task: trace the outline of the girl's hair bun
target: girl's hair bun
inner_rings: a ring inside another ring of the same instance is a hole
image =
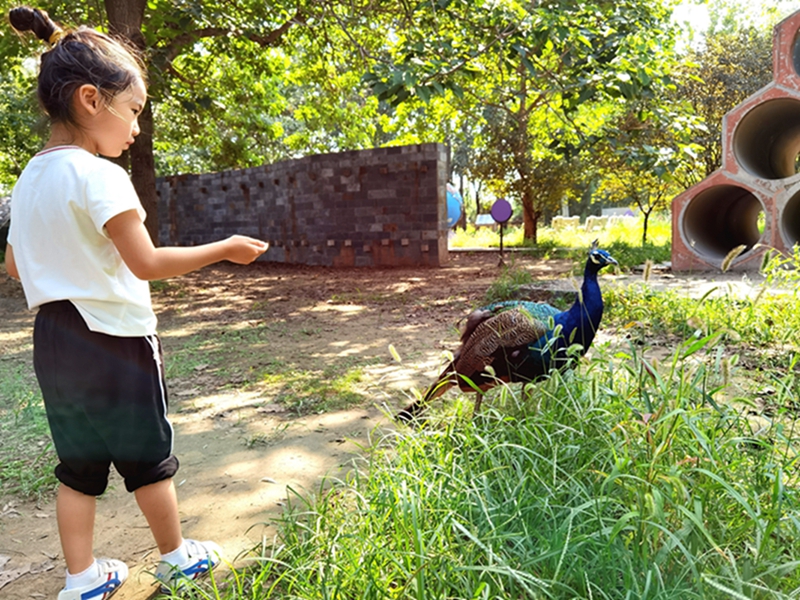
[[[52,44],[54,35],[61,31],[60,27],[52,21],[46,11],[25,6],[10,9],[8,17],[11,24],[16,30],[22,32],[29,31],[33,31],[38,38]]]

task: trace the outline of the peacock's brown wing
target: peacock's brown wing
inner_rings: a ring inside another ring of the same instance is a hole
[[[469,337],[463,344],[453,365],[455,371],[479,384],[485,377],[485,368],[491,364],[502,377],[506,364],[497,364],[499,359],[505,359],[498,362],[505,362],[544,335],[547,330],[546,324],[534,318],[526,311],[519,309],[512,309],[500,313],[479,323]]]

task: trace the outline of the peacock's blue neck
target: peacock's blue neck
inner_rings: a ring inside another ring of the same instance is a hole
[[[563,313],[556,323],[561,325],[566,339],[564,340],[566,345],[577,343],[582,345],[585,350],[589,348],[598,329],[603,315],[603,301],[597,277],[598,271],[590,262],[586,267],[580,293],[571,308]]]

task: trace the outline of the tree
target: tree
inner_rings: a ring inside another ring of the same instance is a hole
[[[659,70],[659,57],[670,49],[671,35],[665,27],[667,12],[660,3],[634,0],[578,3],[564,0],[545,3],[478,3],[467,0],[429,0],[408,8],[415,29],[399,27],[397,41],[389,50],[387,60],[377,63],[365,78],[379,98],[397,104],[415,97],[425,100],[448,91],[481,107],[479,116],[486,125],[483,147],[496,164],[495,183],[504,182],[507,190],[523,205],[525,237],[535,241],[537,220],[552,197],[541,192],[551,190],[551,182],[561,180],[554,162],[538,146],[567,148],[581,145],[584,134],[574,115],[583,104],[610,98],[628,102],[647,93],[652,84],[665,76]],[[541,110],[560,121],[558,138],[543,139],[533,124],[542,121]]]
[[[643,216],[642,246],[646,244],[649,220],[652,214],[667,209],[673,197],[683,189],[680,180],[686,171],[692,172],[697,161],[698,146],[692,142],[693,132],[696,128],[696,122],[692,116],[666,107],[654,99],[639,106],[638,110],[625,113],[616,120],[612,131],[602,138],[601,145],[607,146],[596,153],[601,164],[601,177],[598,192],[619,200],[625,200],[638,207]]]
[[[105,0],[102,4],[47,2],[42,7],[66,25],[83,23],[106,26],[110,31],[127,37],[143,54],[147,61],[150,99],[139,119],[142,132],[130,151],[129,157],[132,179],[148,215],[147,225],[152,237],[157,239],[154,144],[156,139],[154,118],[163,103],[171,123],[185,123],[172,131],[201,133],[202,126],[210,127],[214,117],[222,127],[210,150],[211,156],[228,166],[242,166],[241,160],[255,160],[251,137],[267,144],[283,132],[275,123],[264,123],[256,112],[266,106],[267,116],[279,106],[292,113],[303,106],[288,106],[285,97],[273,98],[267,89],[254,104],[250,91],[286,74],[268,72],[274,61],[262,60],[270,50],[278,50],[292,32],[295,36],[287,46],[297,56],[302,51],[307,53],[306,67],[324,64],[324,59],[335,55],[337,65],[348,64],[346,71],[358,70],[359,56],[345,53],[350,33],[342,29],[342,15],[347,15],[348,23],[361,19],[354,31],[361,36],[360,48],[370,48],[386,39],[371,28],[370,14],[379,19],[383,7],[368,5],[352,16],[349,1],[275,0],[268,3],[252,0],[236,0],[224,3],[212,0]],[[313,97],[310,88],[323,82],[323,70],[317,69],[316,80],[310,77],[301,93],[308,101],[304,118],[344,122],[349,115],[356,122],[358,113],[352,103],[339,113],[328,109],[339,104]],[[22,57],[34,54],[35,41],[19,41],[5,29],[0,36],[0,57]],[[303,144],[313,144],[311,137],[296,129],[288,133],[286,149],[295,148],[294,152],[311,151]],[[366,130],[354,124],[343,136],[346,145],[352,142],[348,135]],[[197,158],[190,150],[187,163]],[[294,115],[290,115],[284,119],[295,124]],[[202,111],[207,111],[202,117],[190,121]],[[349,83],[340,81],[340,91]],[[12,4],[4,0],[5,11]],[[350,84],[359,77],[350,75]],[[233,82],[234,72],[241,78]]]
[[[553,127],[547,125],[548,111],[510,113],[503,110],[487,109],[473,171],[477,177],[486,181],[496,195],[513,197],[521,207],[526,239],[537,242],[537,223],[545,210],[559,205],[573,182],[571,160],[566,159],[547,147]]]
[[[577,2],[554,0],[545,6],[519,2],[483,3],[472,0],[426,0],[416,3],[371,2],[355,6],[350,0],[278,0],[266,3],[249,0],[105,0],[104,4],[84,3],[56,4],[53,14],[67,22],[109,23],[109,28],[125,35],[144,50],[148,63],[151,101],[139,120],[143,131],[129,155],[133,179],[149,215],[148,226],[154,238],[157,226],[154,150],[158,147],[160,168],[243,166],[302,153],[390,143],[418,138],[423,141],[454,141],[469,128],[486,158],[504,148],[494,182],[523,205],[528,238],[535,238],[536,224],[554,189],[554,148],[580,147],[585,142],[587,127],[580,117],[584,107],[610,99],[625,103],[645,94],[662,77],[657,60],[669,47],[671,36],[663,27],[667,14],[660,4],[638,0]],[[195,143],[180,148],[176,136],[186,136]],[[362,84],[355,81],[356,73],[369,71]],[[401,121],[405,136],[391,131]],[[364,94],[364,83],[376,96],[371,99]],[[168,136],[157,135],[158,122]],[[417,107],[402,114],[404,105]]]
[[[6,61],[5,67],[0,74],[0,137],[3,141],[3,149],[0,153],[0,196],[4,196],[8,193],[30,157],[41,148],[41,121],[36,116],[37,111],[36,100],[29,91],[34,84],[32,74],[23,65],[20,59]]]
[[[126,37],[149,58],[148,65],[151,97],[155,103],[162,98],[169,77],[181,77],[175,66],[176,59],[184,53],[190,53],[200,50],[199,41],[208,38],[219,40],[226,51],[234,51],[240,39],[265,47],[276,45],[293,25],[303,22],[305,18],[304,8],[300,6],[293,10],[279,2],[268,3],[240,1],[223,5],[212,2],[191,1],[178,3],[165,0],[104,0],[110,30]],[[146,105],[139,118],[141,132],[138,142],[131,147],[130,154],[132,180],[148,216],[148,230],[154,242],[158,242],[158,213],[155,180],[153,101]]]
[[[698,49],[691,49],[675,71],[675,79],[679,82],[673,102],[685,101],[689,102],[695,114],[700,117],[703,127],[696,129],[695,143],[701,147],[701,157],[704,169],[690,181],[686,182],[688,187],[721,167],[722,158],[722,123],[724,115],[772,80],[772,37],[770,28],[759,29],[747,27],[742,29],[707,34],[704,45]]]

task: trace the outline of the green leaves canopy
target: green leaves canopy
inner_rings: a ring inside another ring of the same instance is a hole
[[[415,97],[424,100],[450,92],[460,103],[460,109],[472,113],[483,158],[475,168],[483,179],[493,181],[495,190],[519,201],[523,210],[526,238],[535,240],[537,220],[545,210],[561,202],[573,177],[568,162],[595,142],[595,132],[601,129],[604,121],[627,104],[655,94],[654,90],[668,83],[662,60],[671,53],[673,36],[667,25],[668,12],[661,3],[634,1],[576,3],[568,0],[537,3],[438,0],[417,3],[392,29],[384,60],[377,62],[363,78],[380,100],[397,105]]]

